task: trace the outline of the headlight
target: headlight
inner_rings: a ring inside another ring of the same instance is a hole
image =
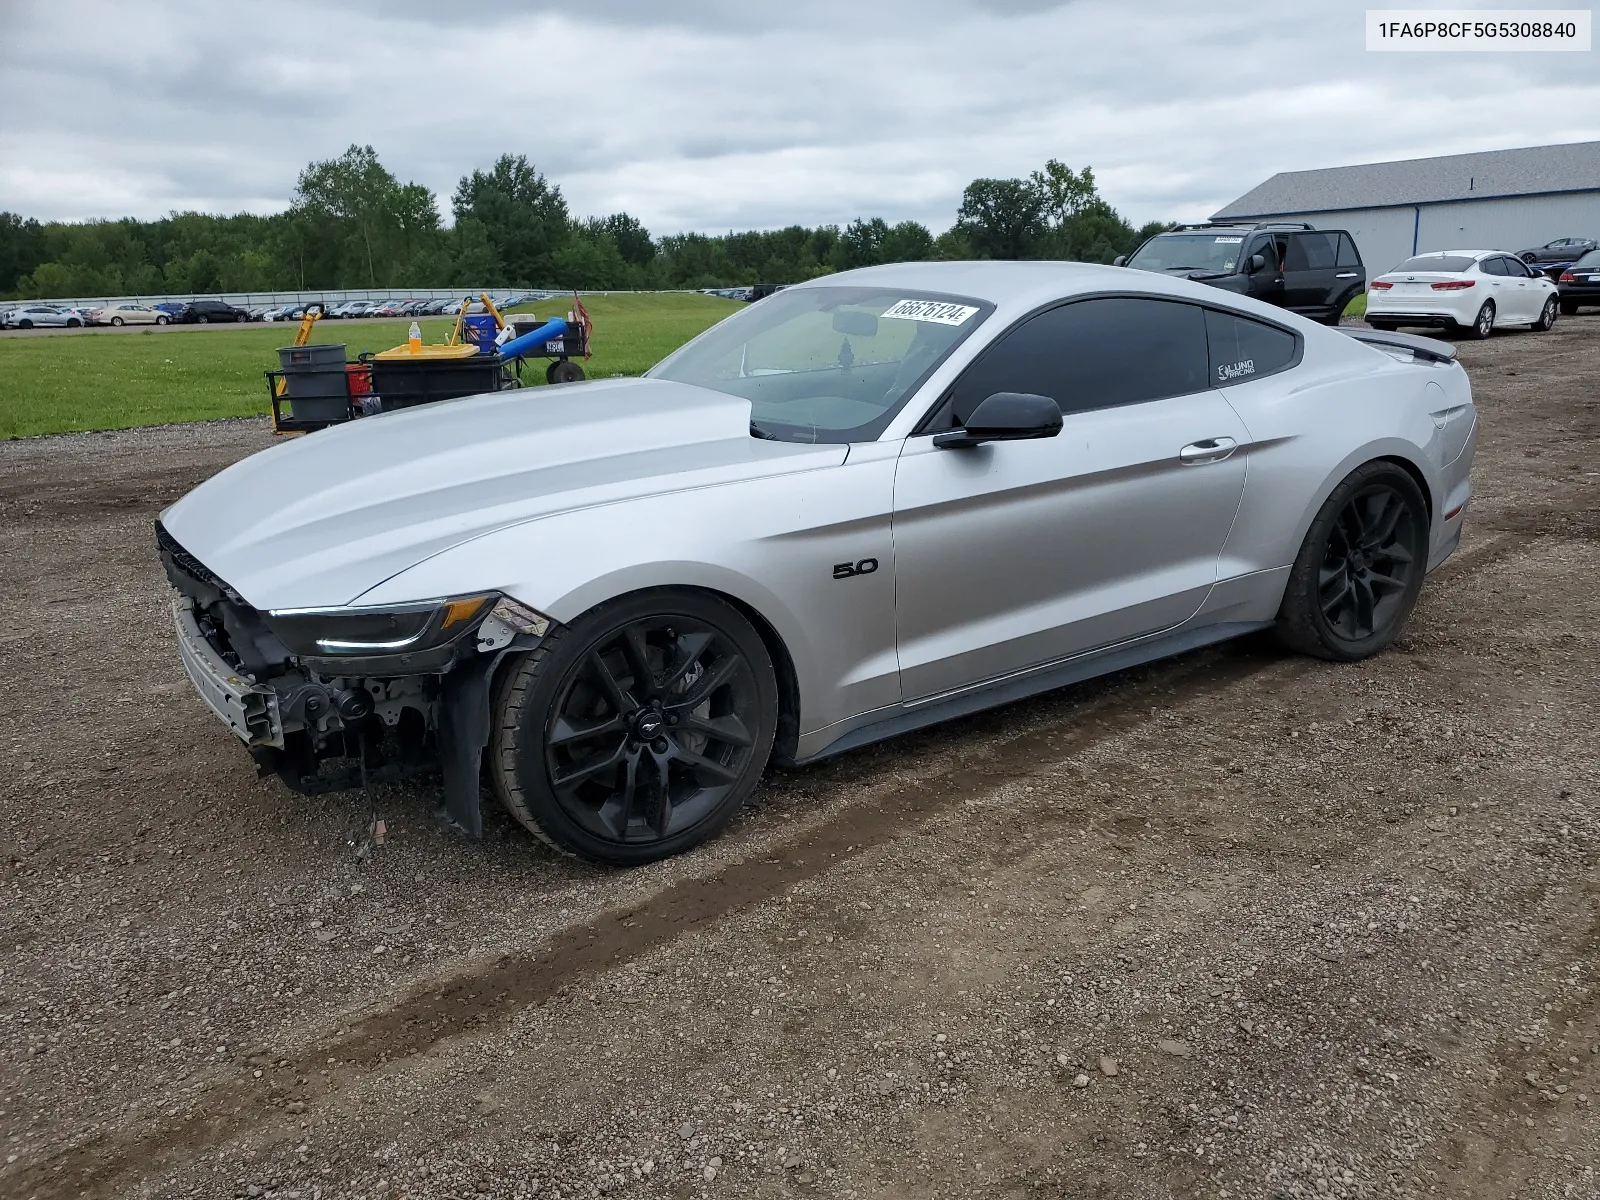
[[[367,656],[421,652],[448,644],[475,626],[497,597],[494,592],[393,606],[368,608],[353,607],[269,610],[265,615],[267,625],[291,652],[299,656]]]

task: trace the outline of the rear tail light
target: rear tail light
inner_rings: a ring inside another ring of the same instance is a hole
[[[1571,283],[1576,281],[1573,273],[1569,270],[1564,270],[1559,277],[1559,282]]]
[[[1373,281],[1370,286],[1373,290],[1387,290],[1393,287],[1392,282],[1378,281]]]
[[[1449,291],[1466,290],[1476,285],[1474,280],[1452,280],[1434,283],[1430,285],[1432,290]]]

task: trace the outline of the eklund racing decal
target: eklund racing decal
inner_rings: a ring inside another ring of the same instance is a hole
[[[1219,382],[1224,382],[1255,374],[1255,368],[1252,360],[1247,359],[1231,364],[1225,364],[1217,366],[1217,374]]]
[[[978,307],[924,300],[906,299],[896,303],[883,313],[884,317],[953,325],[961,325],[978,311]]]

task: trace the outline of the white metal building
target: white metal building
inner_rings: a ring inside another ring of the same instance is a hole
[[[1303,220],[1318,228],[1343,228],[1355,237],[1370,279],[1415,253],[1452,249],[1497,249],[1516,252],[1563,237],[1600,238],[1600,141],[1596,141],[1279,173],[1214,214],[1213,220]]]

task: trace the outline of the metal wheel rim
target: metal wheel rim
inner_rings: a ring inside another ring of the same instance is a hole
[[[1415,543],[1415,516],[1405,495],[1385,484],[1373,484],[1354,495],[1339,512],[1329,536],[1318,576],[1318,605],[1325,621],[1336,636],[1355,643],[1385,630],[1401,609],[1418,567],[1415,547],[1404,542],[1408,534]]]
[[[552,793],[564,813],[590,835],[612,843],[648,846],[698,825],[717,809],[750,763],[761,718],[755,671],[725,633],[698,619],[675,615],[648,617],[627,623],[598,640],[564,676],[544,725],[545,768]]]
[[[1540,319],[1546,328],[1552,326],[1555,322],[1557,314],[1557,302],[1556,298],[1552,297],[1547,300]]]

